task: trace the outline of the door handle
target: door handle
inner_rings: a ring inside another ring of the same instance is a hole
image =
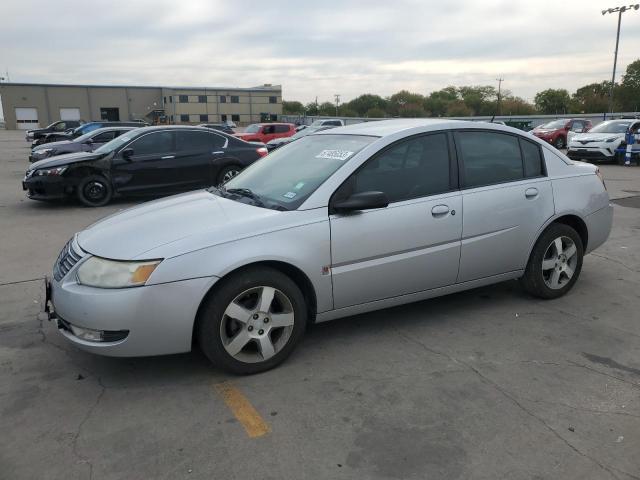
[[[162,160],[170,159],[174,159],[175,157],[175,155],[169,155],[161,157]]]
[[[222,154],[225,152],[223,151],[215,151],[211,153],[214,155],[218,154]]]
[[[525,194],[526,198],[530,199],[534,198],[538,196],[538,189],[533,187],[526,189]]]
[[[450,212],[449,211],[449,207],[446,205],[437,205],[433,207],[431,211],[433,216],[436,217],[440,217],[445,215]]]

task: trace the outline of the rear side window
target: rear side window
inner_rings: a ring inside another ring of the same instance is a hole
[[[532,142],[520,138],[520,144],[521,144],[524,167],[525,177],[529,178],[543,176],[544,174],[543,161],[540,149],[540,147]]]
[[[465,187],[474,187],[524,179],[523,163],[517,136],[498,133],[487,132],[463,131],[456,134],[456,140],[458,148],[463,160],[463,178]]]
[[[100,134],[96,136],[92,139],[94,143],[106,143],[113,139],[115,136],[115,132],[113,131],[109,131],[111,132],[105,132]]]

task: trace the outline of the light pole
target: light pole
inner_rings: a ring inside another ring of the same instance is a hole
[[[505,80],[502,78],[497,78],[496,81],[498,81],[498,85],[497,102],[497,113],[498,117],[500,115],[501,99],[501,83]]]
[[[338,115],[338,108],[340,100],[340,94],[335,94],[334,97],[335,97],[336,113],[336,118]]]
[[[613,113],[613,91],[614,89],[617,60],[620,32],[622,14],[627,11],[640,9],[640,4],[630,4],[632,5],[610,8],[601,11],[603,16],[607,14],[618,13],[617,33],[616,40],[612,78],[609,94],[609,113]]]

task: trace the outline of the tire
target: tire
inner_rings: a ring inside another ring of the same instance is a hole
[[[554,144],[555,148],[559,150],[565,147],[566,145],[566,141],[564,137],[560,136],[558,136],[554,142]]]
[[[573,228],[565,224],[555,223],[547,228],[538,239],[530,256],[524,275],[521,279],[521,284],[526,291],[534,296],[545,299],[557,298],[567,293],[573,286],[579,277],[583,261],[584,249],[581,238]],[[562,253],[558,254],[558,241],[560,241]]]
[[[266,267],[252,267],[238,272],[224,279],[210,293],[201,307],[197,322],[197,340],[201,349],[213,364],[233,374],[244,375],[259,373],[273,368],[283,362],[291,353],[304,335],[308,314],[304,296],[298,287],[289,277],[274,269]]]
[[[625,159],[625,154],[621,152],[615,152],[614,160],[613,163],[616,164],[620,165],[624,165],[626,158]]]
[[[217,181],[220,186],[225,183],[238,174],[239,174],[242,169],[239,165],[230,165],[221,169],[218,175]]]
[[[88,207],[100,207],[106,205],[111,201],[113,194],[113,190],[109,181],[104,177],[100,175],[90,175],[81,180],[76,189],[76,193],[79,201],[84,205]]]

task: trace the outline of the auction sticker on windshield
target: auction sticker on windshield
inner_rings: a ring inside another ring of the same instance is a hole
[[[320,158],[345,161],[355,152],[343,150],[322,150],[315,158]]]

